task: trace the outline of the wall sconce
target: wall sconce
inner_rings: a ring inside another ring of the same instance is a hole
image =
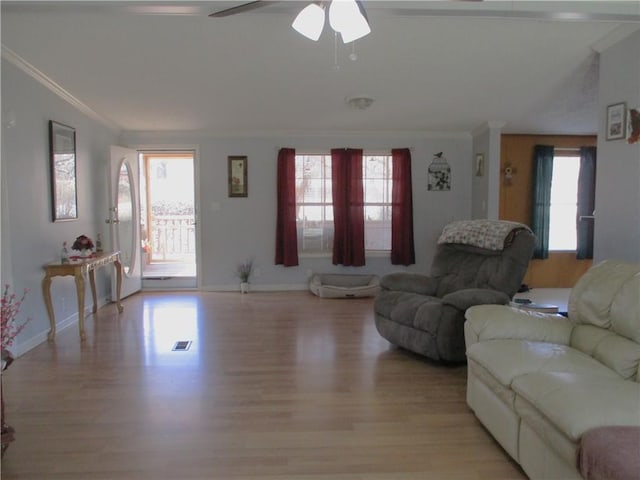
[[[15,112],[13,110],[10,110],[3,112],[3,123],[5,128],[9,129],[15,127],[17,124],[17,120]]]

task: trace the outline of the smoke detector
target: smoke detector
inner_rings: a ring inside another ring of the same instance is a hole
[[[345,102],[352,108],[360,110],[364,110],[371,106],[374,100],[374,99],[366,95],[358,95],[345,98]]]

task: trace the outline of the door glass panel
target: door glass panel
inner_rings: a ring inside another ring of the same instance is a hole
[[[133,267],[134,259],[134,249],[133,198],[131,184],[131,172],[128,164],[125,160],[120,167],[118,186],[118,215],[119,223],[117,224],[118,238],[118,242],[120,249],[120,254],[121,260],[125,274],[129,274]]]

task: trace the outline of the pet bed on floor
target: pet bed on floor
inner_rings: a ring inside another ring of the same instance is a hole
[[[314,274],[311,278],[309,284],[310,291],[316,295],[323,298],[355,298],[376,296],[380,288],[378,275],[344,274]]]

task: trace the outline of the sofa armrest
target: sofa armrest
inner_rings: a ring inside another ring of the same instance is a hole
[[[510,299],[508,295],[503,292],[490,289],[473,288],[469,289],[464,289],[449,293],[442,297],[442,304],[451,305],[459,310],[464,311],[473,306],[485,304],[499,304],[504,305],[509,303]]]
[[[433,295],[437,292],[438,281],[431,277],[425,275],[409,273],[391,273],[383,276],[380,280],[380,285],[383,289],[395,291],[399,291],[411,293],[415,293],[425,295]]]
[[[505,305],[477,305],[469,308],[465,314],[466,321],[464,326],[465,332],[465,339],[467,348],[471,345],[478,342],[495,339],[515,339],[568,345],[574,324],[571,320],[563,316],[522,310]]]

